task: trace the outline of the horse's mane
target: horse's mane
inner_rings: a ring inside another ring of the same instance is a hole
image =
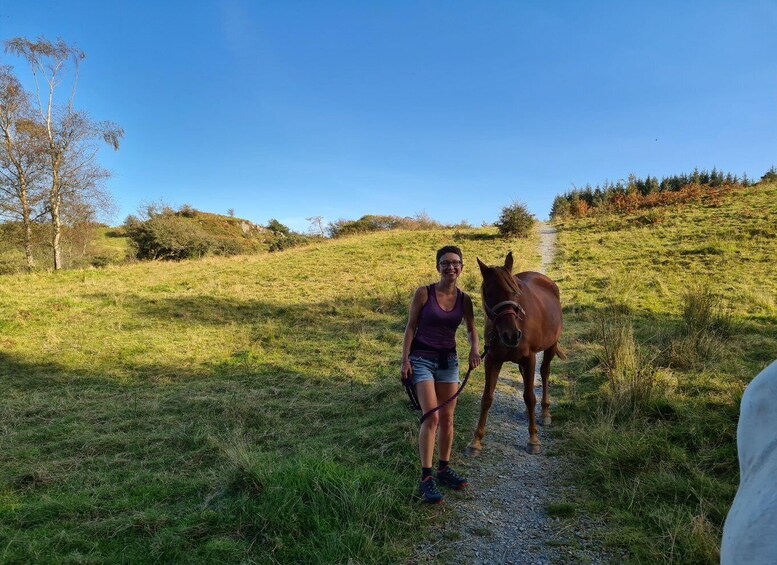
[[[518,294],[522,294],[520,288],[513,274],[508,271],[504,268],[499,268],[495,270],[497,271],[498,275],[503,282],[503,284],[509,288],[514,292]]]
[[[509,271],[503,267],[493,267],[491,270],[498,284],[503,287],[508,289],[515,294],[520,295],[521,291],[514,276]],[[481,295],[485,289],[485,278],[481,290]]]

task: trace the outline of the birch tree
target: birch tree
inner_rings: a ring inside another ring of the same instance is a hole
[[[5,51],[25,59],[29,65],[35,81],[35,95],[40,121],[43,127],[48,182],[46,199],[47,209],[51,222],[51,242],[54,260],[54,269],[62,269],[61,244],[63,221],[63,208],[68,198],[77,196],[81,200],[89,193],[100,193],[101,183],[109,174],[97,165],[97,142],[104,142],[117,151],[125,132],[118,126],[110,122],[95,122],[84,113],[73,108],[80,67],[85,55],[81,50],[59,39],[54,42],[39,37],[35,42],[19,36],[6,42]]]
[[[42,213],[41,205],[44,195],[42,188],[43,172],[45,167],[44,156],[43,133],[41,124],[35,120],[28,93],[24,89],[14,74],[10,66],[0,66],[0,216],[22,224],[23,242],[27,268],[31,270],[35,264],[33,255],[32,234],[32,224]]]

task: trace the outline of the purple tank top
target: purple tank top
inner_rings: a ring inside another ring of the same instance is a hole
[[[464,312],[463,303],[463,292],[457,288],[457,297],[454,307],[449,311],[443,310],[437,301],[435,287],[435,283],[427,286],[428,298],[421,312],[411,353],[415,354],[432,353],[436,354],[443,349],[455,354],[456,343],[455,338],[456,331],[462,320]]]

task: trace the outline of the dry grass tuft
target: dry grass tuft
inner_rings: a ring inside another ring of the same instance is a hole
[[[725,348],[725,339],[731,336],[734,330],[734,324],[731,314],[723,309],[721,300],[708,286],[697,284],[688,288],[682,295],[681,322],[679,329],[674,335],[669,348],[669,362],[673,367],[684,368],[702,367],[716,362],[723,356]]]
[[[656,367],[640,349],[635,339],[631,318],[625,314],[612,311],[599,318],[600,341],[602,348],[599,355],[599,363],[607,378],[607,389],[603,399],[602,415],[608,422],[633,417],[645,409],[654,397],[656,378]]]

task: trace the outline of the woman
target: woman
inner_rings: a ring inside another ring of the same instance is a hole
[[[455,337],[458,326],[465,319],[470,347],[469,365],[472,369],[480,365],[478,337],[474,322],[472,302],[469,296],[458,288],[456,283],[463,269],[462,252],[457,246],[446,246],[437,251],[436,258],[440,281],[417,289],[411,303],[404,338],[401,375],[404,382],[412,379],[419,402],[425,414],[453,396],[458,388],[459,376]],[[422,500],[431,503],[440,503],[443,497],[432,474],[432,463],[436,434],[438,438],[439,457],[436,479],[441,484],[457,490],[467,486],[467,479],[460,476],[449,466],[453,437],[453,418],[456,404],[455,399],[423,421],[419,434],[419,449],[422,471],[419,489]]]

